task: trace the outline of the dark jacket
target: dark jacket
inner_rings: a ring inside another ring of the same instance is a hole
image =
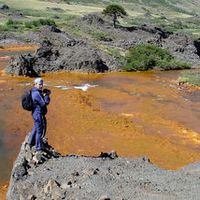
[[[47,94],[44,98],[42,92],[42,91],[37,88],[33,87],[31,91],[32,91],[32,98],[34,106],[34,110],[32,112],[33,115],[38,115],[36,114],[42,115],[46,115],[47,111],[47,105],[49,104],[50,100],[49,96]]]

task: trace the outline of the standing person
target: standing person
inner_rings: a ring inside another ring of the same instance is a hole
[[[34,126],[31,133],[29,137],[29,142],[30,146],[31,146],[35,145],[36,151],[41,151],[42,149],[42,137],[44,137],[46,130],[46,118],[45,116],[47,112],[47,105],[48,105],[50,101],[50,96],[49,98],[50,92],[50,90],[44,89],[44,92],[42,91],[43,87],[43,80],[40,78],[36,78],[34,81],[34,86],[31,91],[31,94],[33,102],[33,106],[34,108],[32,112],[32,116],[34,121]]]

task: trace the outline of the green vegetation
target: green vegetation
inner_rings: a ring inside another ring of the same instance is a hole
[[[126,61],[124,57],[123,55],[122,57],[122,54],[118,48],[113,48],[115,47],[111,48],[112,47],[108,48],[107,49],[107,53],[116,59],[118,63],[122,64],[123,66],[126,62]]]
[[[95,32],[91,32],[91,34],[93,38],[94,39],[98,41],[112,41],[113,39],[111,35],[107,33],[99,31],[97,32],[93,31]]]
[[[64,23],[70,20],[75,17],[81,16],[89,13],[96,12],[102,12],[103,8],[111,4],[115,4],[121,6],[125,9],[128,14],[128,17],[119,22],[127,26],[137,25],[146,23],[153,24],[157,26],[165,28],[166,30],[175,32],[180,30],[189,32],[194,34],[198,36],[200,35],[200,11],[199,9],[200,5],[200,1],[184,0],[134,0],[136,1],[128,0],[105,0],[64,0],[60,3],[56,3],[52,1],[44,0],[45,1],[31,0],[28,1],[24,0],[0,0],[0,4],[7,4],[10,8],[7,12],[8,16],[4,18],[1,18],[1,25],[0,30],[11,30],[6,26],[2,27],[5,20],[8,20],[8,17],[14,13],[20,13],[26,18],[18,20],[25,21],[34,20],[40,18],[52,18],[56,17],[56,23],[60,28],[64,28]],[[52,8],[63,9],[63,12],[56,11],[56,9],[50,9]],[[34,28],[36,26],[31,26]]]
[[[0,31],[14,31],[18,30],[21,31],[22,29],[23,24],[22,22],[10,19],[9,19],[4,23],[6,24],[0,25]]]
[[[56,24],[54,20],[50,19],[40,19],[38,20],[28,21],[24,22],[25,29],[26,28],[38,27],[46,25],[51,25],[56,26]]]
[[[48,25],[52,25],[56,26],[56,24],[54,20],[50,19],[41,19],[29,21],[25,21],[25,22],[17,20],[8,19],[5,23],[4,25],[0,25],[0,31],[19,31],[19,32],[29,29],[38,28],[42,26]]]
[[[194,71],[195,72],[189,71],[187,72],[182,72],[181,75],[178,80],[179,84],[183,84],[187,83],[193,85],[200,86],[200,72]]]
[[[190,68],[190,64],[183,62],[175,60],[173,56],[166,50],[150,44],[145,44],[147,45],[139,45],[129,50],[127,57],[127,64],[124,68],[124,70],[129,71],[142,71],[156,69],[166,70],[177,69],[183,69]]]
[[[118,17],[122,17],[127,15],[127,13],[122,6],[118,5],[115,5],[113,4],[108,6],[103,10],[103,14],[111,16],[113,21],[113,26],[115,29],[117,20]]]

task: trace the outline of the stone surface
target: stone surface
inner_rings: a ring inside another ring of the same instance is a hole
[[[86,199],[88,200],[99,199],[103,200],[108,199],[133,199],[150,200],[161,199],[180,200],[185,199],[189,200],[198,199],[200,187],[200,162],[187,166],[178,171],[166,170],[160,169],[152,164],[147,157],[143,157],[135,159],[118,157],[116,152],[103,152],[97,157],[88,157],[71,155],[67,156],[61,156],[47,143],[45,143],[45,148],[42,154],[47,159],[42,163],[33,164],[25,159],[25,156],[28,150],[33,154],[31,148],[26,148],[26,140],[22,145],[20,152],[13,168],[9,187],[7,195],[7,200],[24,199],[43,199],[47,200],[58,199]],[[14,174],[20,174],[16,177]]]

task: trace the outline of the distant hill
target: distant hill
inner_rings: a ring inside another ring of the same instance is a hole
[[[75,17],[85,15],[89,13],[102,12],[105,7],[110,4],[118,4],[123,5],[129,16],[119,22],[123,24],[121,25],[132,26],[142,24],[153,24],[166,29],[170,31],[184,31],[193,33],[195,35],[200,36],[200,1],[196,0],[111,0],[43,0],[0,0],[0,16],[1,20],[0,25],[0,30],[10,30],[10,26],[5,28],[6,19],[7,20],[11,18],[15,20],[16,18],[21,22],[29,20],[34,20],[38,18],[53,18],[57,23],[62,25],[64,23]],[[6,11],[1,9],[1,5],[7,4],[11,9]]]
[[[148,9],[151,11],[156,11],[163,12],[167,11],[174,12],[189,14],[193,15],[196,14],[200,14],[200,8],[199,10],[200,2],[200,1],[194,0],[111,0],[113,1],[109,0],[64,0],[62,1],[71,4],[77,3],[80,4],[105,4],[105,5],[113,3],[124,5],[126,7],[130,9],[137,10],[138,12],[138,8],[142,10]],[[58,0],[54,0],[57,1],[58,3]],[[53,1],[51,0],[50,0],[51,2]]]

